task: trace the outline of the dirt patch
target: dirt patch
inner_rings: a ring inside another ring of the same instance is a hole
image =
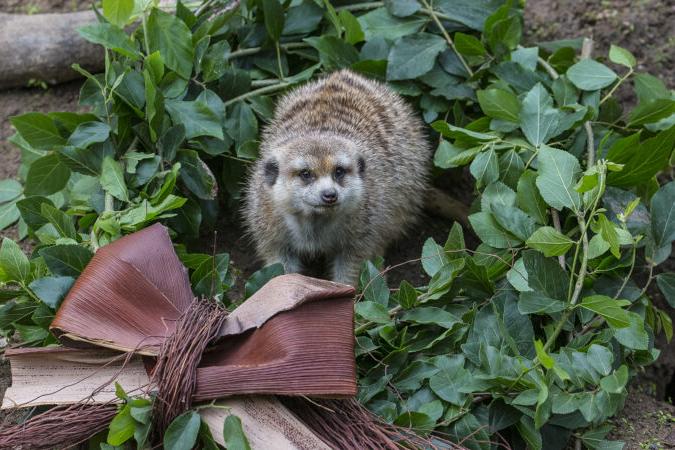
[[[0,6],[0,12],[19,14],[57,13],[65,13],[84,10],[90,8],[94,1],[90,0],[4,0]]]
[[[620,416],[612,420],[615,430],[610,434],[609,439],[623,440],[626,444],[624,448],[628,450],[634,449],[657,450],[675,447],[675,406],[655,400],[649,393],[643,391],[644,387],[634,387],[629,394],[625,404],[625,408]]]
[[[596,43],[594,54],[599,55],[607,55],[611,44],[619,45],[631,51],[638,61],[638,71],[651,73],[659,76],[671,89],[675,84],[675,36],[672,25],[675,21],[675,2],[671,0],[613,0],[609,1],[547,0],[533,0],[528,2],[525,10],[526,40],[530,42],[582,37],[592,37]]]

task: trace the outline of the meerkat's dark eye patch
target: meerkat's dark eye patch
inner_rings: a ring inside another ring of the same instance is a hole
[[[359,157],[358,160],[357,165],[358,169],[358,173],[361,175],[364,173],[365,169],[365,161],[363,157]]]
[[[273,186],[275,183],[279,173],[279,167],[278,163],[274,158],[265,162],[264,167],[264,177],[265,181],[268,186]]]
[[[313,176],[311,171],[307,169],[303,169],[298,172],[298,176],[300,177],[303,182],[308,183],[312,181]]]
[[[339,166],[337,166],[334,170],[334,178],[339,181],[339,180],[343,179],[348,170],[343,167]]]

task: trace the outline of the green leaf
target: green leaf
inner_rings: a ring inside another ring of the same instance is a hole
[[[361,290],[366,301],[372,301],[386,306],[388,304],[389,296],[389,290],[386,281],[375,265],[370,261],[366,261],[361,271],[359,278],[359,287]]]
[[[436,58],[446,47],[446,42],[442,37],[428,33],[418,33],[413,35],[400,38],[394,44],[389,53],[387,71],[387,80],[403,80],[416,78],[430,71],[434,65]]]
[[[519,122],[520,108],[520,103],[515,95],[507,91],[492,88],[494,89],[480,90],[476,92],[479,103],[484,113],[491,117],[517,123]]]
[[[548,214],[546,203],[539,192],[536,183],[537,173],[531,170],[526,170],[520,177],[517,184],[516,203],[518,207],[536,219],[539,223],[543,224],[547,223]]]
[[[620,251],[620,247],[619,238],[617,231],[613,223],[607,219],[604,214],[599,214],[597,221],[600,228],[600,234],[605,242],[609,244],[610,250],[613,255],[618,259],[621,257]]]
[[[526,95],[522,102],[522,108],[520,111],[520,126],[525,136],[532,145],[538,147],[547,142],[550,138],[554,136],[560,119],[560,113],[557,109],[553,108],[553,101],[551,96],[541,83],[537,83]]]
[[[5,281],[12,281],[23,282],[28,279],[30,272],[30,264],[28,259],[24,254],[19,245],[9,238],[3,238],[2,244],[0,248],[0,280]]]
[[[527,245],[542,252],[546,257],[564,255],[575,242],[550,226],[544,226],[536,230],[526,242]]]
[[[73,218],[62,211],[47,203],[43,203],[41,206],[41,214],[48,222],[52,224],[61,237],[77,240],[78,236],[77,232],[73,223]]]
[[[494,207],[492,213],[498,223],[501,227],[515,236],[522,241],[527,240],[534,232],[537,226],[535,220],[519,209],[511,206]]]
[[[102,168],[102,173],[100,179],[100,183],[104,190],[119,200],[128,202],[129,200],[127,188],[124,178],[124,174],[121,164],[113,159],[111,156],[106,156],[103,161]]]
[[[177,160],[181,163],[181,168],[179,175],[181,179],[192,193],[200,199],[209,200],[215,199],[217,194],[217,183],[214,176],[209,168],[199,157],[198,153],[193,150],[180,150],[177,154]]]
[[[166,100],[165,105],[166,109],[175,125],[183,125],[185,128],[185,137],[188,139],[201,136],[211,136],[222,140],[224,138],[221,119],[209,106],[206,102],[196,100],[192,101]]]
[[[597,344],[593,344],[588,348],[587,355],[588,362],[600,375],[608,375],[611,371],[614,357],[612,351],[606,347]]]
[[[452,125],[444,121],[438,121],[432,123],[432,128],[442,134],[443,137],[452,139],[472,142],[481,143],[498,139],[499,137],[493,134],[481,133]]]
[[[540,149],[538,154],[539,170],[539,174],[536,180],[536,184],[541,195],[547,204],[561,211],[565,207],[578,211],[581,206],[581,199],[579,194],[574,188],[581,170],[578,160],[571,154],[565,151],[545,146]]]
[[[476,180],[479,186],[488,185],[498,180],[499,176],[499,168],[496,153],[491,147],[490,150],[479,153],[474,159],[470,166],[470,172]]]
[[[279,0],[262,0],[262,6],[265,26],[268,34],[272,41],[278,41],[284,28],[284,10]]]
[[[634,68],[637,63],[635,58],[631,52],[621,47],[615,45],[611,45],[609,53],[609,59],[613,62],[625,66],[629,68]]]
[[[29,287],[38,298],[48,306],[55,310],[59,307],[61,302],[65,297],[76,280],[71,277],[53,276],[55,277],[44,277],[36,280],[30,283]]]
[[[624,392],[624,389],[628,381],[628,367],[625,365],[621,365],[620,368],[615,371],[611,374],[605,377],[600,380],[600,385],[603,390],[610,393],[615,394],[620,394]]]
[[[668,303],[672,308],[675,308],[675,273],[663,273],[656,276],[657,285]]]
[[[100,177],[103,160],[106,156],[110,156],[114,155],[115,151],[112,141],[108,140],[102,143],[98,143],[91,145],[88,149],[70,146],[66,146],[58,148],[58,154],[60,161],[73,171],[92,176]]]
[[[617,78],[617,74],[606,66],[591,59],[583,59],[569,68],[566,74],[568,79],[579,89],[587,91],[595,91],[606,87],[612,84]]]
[[[0,205],[0,231],[14,224],[20,217],[20,212],[15,203],[8,203]]]
[[[540,432],[535,428],[534,423],[530,417],[524,415],[516,425],[516,428],[520,434],[520,435],[527,444],[528,448],[532,450],[542,450],[542,437]]]
[[[345,41],[350,44],[355,44],[361,42],[366,38],[357,19],[352,13],[347,10],[340,10],[338,16],[345,31]]]
[[[77,278],[82,271],[93,256],[93,255],[87,248],[77,245],[54,245],[56,246],[46,247],[39,250],[39,254],[43,257],[47,266],[53,275],[58,276],[67,276]]]
[[[417,304],[418,294],[417,290],[407,281],[403,280],[401,282],[397,296],[397,300],[403,309],[408,309],[412,308]]]
[[[421,9],[420,3],[416,0],[385,0],[385,6],[388,12],[392,15],[398,17],[406,17],[410,16],[415,13]]]
[[[120,446],[133,437],[136,426],[136,422],[130,414],[130,407],[127,403],[114,417],[109,426],[107,440],[108,444],[115,446]]]
[[[358,52],[354,46],[342,40],[335,36],[327,35],[319,37],[314,37],[306,38],[303,40],[319,51],[321,62],[328,70],[333,70],[350,66],[359,60]]]
[[[261,288],[265,284],[274,277],[284,274],[284,268],[281,263],[277,263],[265,267],[255,272],[245,283],[244,298],[248,298]]]
[[[15,180],[11,179],[0,180],[0,203],[11,201],[20,196],[23,190],[21,183]]]
[[[10,121],[25,141],[32,147],[36,149],[49,150],[56,146],[65,144],[66,140],[61,136],[56,127],[53,120],[49,116],[39,113],[29,113],[10,118]]]
[[[434,363],[439,370],[436,374],[431,377],[429,381],[429,385],[436,395],[448,402],[459,406],[463,405],[466,394],[461,392],[462,387],[469,381],[471,375],[464,367],[465,359],[463,355],[454,355],[452,356],[440,356],[434,359]]]
[[[552,299],[538,292],[529,291],[525,291],[520,294],[518,305],[518,309],[521,314],[550,314],[559,312],[565,310],[565,304],[559,300]]]
[[[618,300],[602,295],[594,295],[592,296],[586,297],[581,301],[580,306],[602,316],[607,322],[611,326],[615,328],[624,328],[630,325],[629,313],[621,307],[631,304],[626,300]]]
[[[463,166],[472,161],[476,154],[480,153],[480,147],[472,148],[474,149],[464,150],[455,146],[445,139],[441,139],[434,156],[434,164],[438,167],[443,169],[459,167]]]
[[[25,191],[26,195],[49,195],[59,191],[65,187],[67,183],[71,173],[67,166],[63,165],[55,153],[51,153],[36,160],[30,166],[26,178]]]
[[[455,46],[458,52],[465,56],[483,56],[487,54],[487,52],[480,40],[473,36],[459,32],[454,34],[454,40]]]
[[[114,25],[107,23],[97,23],[80,27],[77,31],[83,38],[89,41],[103,46],[135,61],[140,58],[140,54],[134,42],[130,40],[126,33],[120,28]]]
[[[430,237],[425,242],[423,246],[421,260],[424,271],[430,276],[433,277],[443,266],[449,262],[449,259],[445,252],[445,249],[436,243],[434,239]]]
[[[168,427],[163,437],[163,445],[166,450],[189,450],[193,449],[196,443],[201,423],[200,415],[195,411],[188,411],[175,418]]]
[[[631,312],[627,312],[629,322],[629,326],[621,328],[614,329],[614,336],[620,344],[631,349],[640,350],[648,350],[650,337],[645,328],[644,319],[638,314]]]
[[[54,205],[48,198],[39,196],[32,196],[21,200],[16,203],[22,218],[25,223],[34,230],[36,230],[46,223],[47,223],[47,219],[42,214],[42,204],[48,204],[52,206]]]
[[[230,414],[224,421],[223,430],[223,434],[226,448],[229,450],[250,450],[251,448],[248,440],[242,428],[242,424],[240,418]]]
[[[661,80],[649,74],[643,73],[635,75],[633,79],[636,93],[640,104],[650,102],[657,99],[666,99],[670,98],[670,91]]]
[[[545,257],[539,252],[532,250],[527,250],[522,253],[523,257],[523,262],[527,275],[528,285],[536,292],[542,293],[551,298],[558,300],[567,300],[567,292],[569,281],[569,276],[554,259]]]
[[[103,0],[102,3],[104,17],[115,26],[122,28],[124,27],[131,16],[134,9],[134,0]]]
[[[643,183],[668,165],[669,158],[675,144],[675,126],[663,131],[651,138],[639,142],[639,135],[632,135],[626,138],[616,141],[608,151],[607,159],[615,163],[624,164],[622,172],[610,172],[607,177],[607,184],[612,186],[629,187]]]
[[[670,116],[675,113],[675,101],[671,99],[657,99],[652,101],[640,103],[637,107],[632,110],[629,116],[628,122],[628,126],[635,126],[653,123]]]
[[[192,42],[192,35],[190,30],[184,22],[175,16],[165,12],[158,8],[153,8],[147,22],[147,34],[149,51],[152,53],[159,51],[165,65],[174,71],[180,76],[185,79],[189,79],[192,72],[194,56]]]
[[[542,341],[538,339],[534,341],[534,345],[538,361],[547,369],[552,369],[555,363],[552,357],[544,350]]]
[[[671,181],[660,188],[653,196],[650,203],[651,219],[651,225],[655,243],[657,247],[663,247],[670,244],[675,238],[675,182]]]
[[[409,310],[402,314],[401,319],[403,321],[424,325],[433,324],[449,329],[453,328],[455,324],[460,323],[460,319],[449,312],[437,307],[419,307]]]
[[[308,0],[304,0],[299,5],[290,7],[287,12],[284,25],[283,35],[286,36],[308,34],[316,30],[324,15],[324,9],[314,1]]]
[[[497,222],[492,214],[488,212],[479,212],[469,216],[469,221],[474,231],[484,243],[496,248],[511,248],[516,246],[523,241],[502,228]]]
[[[390,40],[395,40],[401,37],[415,33],[421,29],[427,22],[427,18],[413,16],[406,18],[398,18],[390,15],[384,7],[380,7],[367,13],[358,17],[358,20],[365,36],[366,41],[370,41],[374,38],[379,37]]]
[[[391,321],[388,311],[384,305],[371,301],[362,301],[355,304],[355,313],[366,320],[376,323],[386,324]]]

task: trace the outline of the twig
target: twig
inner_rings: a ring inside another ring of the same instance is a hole
[[[233,98],[223,103],[226,106],[248,98],[257,96],[282,90],[291,85],[291,83],[284,82],[277,83],[251,91]]]
[[[584,127],[587,137],[587,168],[592,167],[595,162],[595,148],[592,125],[590,121],[584,122]],[[584,38],[582,45],[581,55],[581,59],[588,59],[591,57],[594,43],[592,39],[588,38]]]
[[[443,25],[440,21],[438,14],[434,11],[430,5],[427,0],[421,0],[421,2],[429,12],[430,16],[437,26],[443,35],[447,42],[462,64],[469,75],[469,77],[473,76],[473,72],[462,56],[457,50],[453,41]]]
[[[227,57],[228,60],[239,57],[248,56],[260,52],[264,47],[250,47],[248,48],[240,49],[230,53]],[[311,46],[309,44],[302,42],[298,42],[294,43],[281,44],[279,45],[280,49],[285,50],[289,50],[303,48],[308,48]]]
[[[550,209],[554,227],[558,233],[562,233],[561,223],[558,211],[554,208]],[[558,260],[559,264],[563,270],[566,270],[566,266],[565,259],[564,255],[559,255]]]
[[[578,214],[577,218],[582,231],[582,238],[583,252],[580,270],[570,302],[570,308],[566,310],[555,329],[543,347],[544,351],[547,351],[555,341],[561,332],[568,319],[574,310],[574,307],[579,299],[585,278],[587,268],[589,243],[587,235],[587,226],[583,214]]]

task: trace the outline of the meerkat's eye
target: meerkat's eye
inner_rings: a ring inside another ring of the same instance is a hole
[[[307,181],[311,180],[312,175],[310,171],[306,169],[304,169],[300,171],[298,175],[303,181]]]
[[[334,171],[334,175],[336,179],[340,179],[343,178],[346,172],[346,171],[343,167],[337,166]]]

